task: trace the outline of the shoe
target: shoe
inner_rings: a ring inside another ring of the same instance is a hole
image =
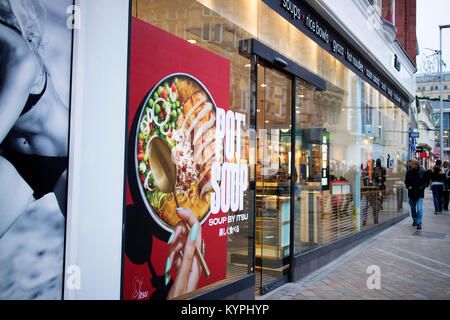
[[[439,213],[440,212],[435,212],[433,213],[437,215]]]
[[[417,223],[415,222],[414,221],[412,225],[413,227],[417,226]]]
[[[417,225],[417,230],[421,230],[422,229],[422,225]]]

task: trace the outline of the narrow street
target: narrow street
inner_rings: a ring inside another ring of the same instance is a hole
[[[450,299],[450,211],[445,211],[439,215],[434,214],[433,200],[431,191],[427,189],[424,201],[424,210],[423,229],[419,232],[412,225],[412,218],[407,218],[386,230],[367,240],[334,261],[295,283],[288,283],[268,294],[258,298],[269,300],[316,300],[343,299],[347,300],[362,299],[380,299],[384,300],[401,299]],[[374,279],[374,270],[379,270],[379,284]],[[375,288],[369,290],[368,285]]]

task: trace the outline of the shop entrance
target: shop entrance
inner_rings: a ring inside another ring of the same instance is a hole
[[[256,164],[256,175],[249,173],[254,179],[253,187],[255,191],[255,202],[252,206],[255,213],[255,234],[254,261],[256,281],[255,288],[257,293],[264,294],[289,281],[294,279],[293,263],[296,241],[294,234],[298,237],[300,220],[294,214],[300,200],[299,180],[305,166],[300,166],[297,160],[298,143],[301,126],[298,121],[304,101],[314,102],[314,91],[327,89],[324,80],[255,39],[248,39],[240,42],[240,54],[250,59],[251,65],[251,85],[252,89],[251,104],[254,108],[250,120],[250,126],[256,130],[256,144],[249,148],[255,150],[256,161],[252,162]],[[317,148],[312,151],[323,150],[322,141],[319,139]],[[310,178],[314,165],[307,169],[307,176]],[[316,129],[304,135],[316,136]],[[310,163],[315,163],[312,158],[308,157]],[[311,130],[311,123],[306,127]]]
[[[291,137],[292,119],[292,78],[285,74],[260,62],[257,67],[258,90],[257,95],[257,162],[256,171],[257,175],[256,184],[256,284],[262,294],[288,281],[290,264],[291,174],[291,151],[292,141]]]

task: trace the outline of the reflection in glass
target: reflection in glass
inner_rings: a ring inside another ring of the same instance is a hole
[[[216,54],[230,61],[230,110],[241,113],[246,115],[246,122],[242,125],[241,144],[241,163],[247,163],[251,160],[250,156],[254,150],[255,133],[250,130],[251,109],[250,102],[250,60],[238,54],[239,40],[251,38],[256,33],[257,17],[246,12],[257,12],[257,2],[235,0],[231,1],[157,0],[132,0],[132,12],[133,16],[184,39],[192,45],[199,46]],[[254,220],[253,211],[255,194],[253,189],[248,188],[244,196],[244,210],[235,213],[229,212],[229,216],[239,216],[236,220],[245,216],[245,220],[227,225],[227,279],[196,291],[196,293],[210,289],[241,278],[253,272],[253,225],[249,223]],[[249,170],[250,184],[254,178],[254,167],[250,166]],[[214,248],[206,248],[207,251]],[[165,43],[162,38],[161,43]],[[229,106],[219,106],[225,108]]]
[[[289,271],[290,218],[290,196],[291,192],[290,185],[291,165],[290,161],[291,139],[291,81],[285,74],[259,64],[258,69],[258,112],[257,121],[258,135],[257,172],[257,190],[256,199],[257,203],[256,224],[256,253],[257,281],[263,294],[272,283],[287,276]]]
[[[340,62],[261,1],[223,0],[133,0],[133,15],[192,43],[230,60],[230,109],[247,115],[241,144],[245,155],[244,161],[249,162],[250,183],[256,181],[257,190],[249,188],[245,196],[244,212],[249,214],[248,221],[253,221],[253,209],[256,198],[257,215],[256,235],[257,289],[285,276],[289,270],[288,259],[289,247],[290,175],[294,182],[294,253],[297,254],[331,242],[402,214],[407,208],[403,181],[405,173],[408,142],[408,119],[406,114]],[[295,101],[292,101],[292,81],[282,73],[261,65],[258,67],[257,112],[251,102],[254,93],[250,87],[251,61],[238,54],[239,40],[256,38],[327,81],[327,91],[319,92],[302,80],[295,80]],[[253,271],[253,224],[241,224],[240,232],[229,236],[227,252],[227,282],[239,279]],[[376,4],[383,9],[383,15],[389,20],[389,8],[395,9],[395,1],[376,0]],[[291,129],[295,131],[293,169],[290,165]],[[326,166],[328,187],[323,187],[323,170]],[[323,152],[323,138],[327,138],[327,153]],[[292,106],[295,117],[291,119]],[[253,121],[255,112],[258,121]]]

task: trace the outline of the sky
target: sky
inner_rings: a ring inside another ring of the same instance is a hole
[[[419,46],[420,55],[417,59],[417,66],[420,73],[422,70],[422,56],[424,53],[429,54],[430,50],[424,50],[427,48],[439,50],[439,25],[445,25],[450,24],[450,0],[417,0],[417,8],[416,12],[417,16],[417,38]],[[443,55],[443,59],[447,66],[442,70],[446,71],[450,71],[450,29],[442,29]]]

